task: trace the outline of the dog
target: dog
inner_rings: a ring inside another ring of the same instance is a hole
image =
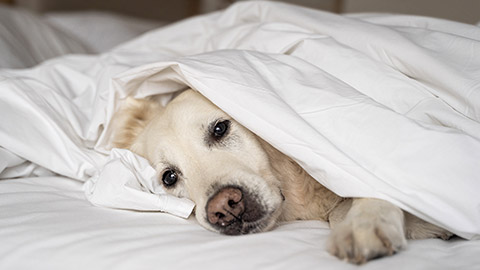
[[[158,173],[158,179],[167,192],[176,196],[189,198],[196,203],[195,216],[199,223],[208,230],[229,235],[238,235],[262,232],[272,229],[278,221],[308,220],[316,219],[328,221],[332,230],[328,243],[327,251],[339,258],[355,264],[361,264],[375,258],[392,255],[406,246],[406,239],[438,238],[449,239],[452,233],[418,218],[383,200],[367,198],[342,198],[323,186],[302,169],[298,164],[244,127],[196,91],[188,88],[164,107],[153,100],[129,98],[114,116],[114,128],[113,143],[115,147],[128,149],[148,160]]]

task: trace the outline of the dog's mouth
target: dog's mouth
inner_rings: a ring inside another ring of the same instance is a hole
[[[275,224],[275,218],[274,214],[278,207],[273,207],[264,202],[257,196],[253,193],[245,189],[238,186],[226,186],[217,190],[210,198],[207,203],[205,208],[206,214],[206,220],[211,227],[222,234],[231,235],[251,234],[268,230]]]

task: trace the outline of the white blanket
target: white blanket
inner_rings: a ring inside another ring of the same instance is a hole
[[[249,2],[234,5],[226,11],[190,19],[147,34],[108,53],[98,56],[69,56],[49,61],[30,70],[3,70],[0,74],[0,116],[0,140],[1,150],[0,177],[25,176],[45,172],[44,168],[59,174],[81,180],[86,180],[99,174],[106,163],[109,146],[109,120],[122,99],[129,95],[139,98],[163,93],[165,104],[171,97],[171,93],[189,86],[199,91],[241,123],[296,160],[314,177],[327,176],[321,183],[342,196],[376,197],[388,200],[408,211],[466,238],[478,238],[480,234],[480,180],[480,29],[474,26],[428,18],[385,16],[363,17],[346,17],[278,3]]]

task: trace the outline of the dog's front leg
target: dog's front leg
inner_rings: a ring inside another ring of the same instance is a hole
[[[353,199],[350,209],[347,212],[349,202],[346,202],[339,206],[338,210],[341,214],[335,213],[335,209],[331,215],[344,216],[343,220],[339,222],[331,222],[332,231],[328,245],[328,251],[341,259],[346,260],[352,263],[360,264],[375,258],[391,255],[406,246],[404,215],[401,209],[386,201],[375,199]]]

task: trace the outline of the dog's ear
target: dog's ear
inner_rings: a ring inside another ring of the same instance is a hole
[[[115,114],[112,123],[114,132],[113,137],[113,147],[128,149],[132,150],[131,147],[135,141],[135,140],[144,129],[153,116],[161,111],[162,107],[160,104],[152,100],[144,99],[136,99],[128,97],[120,108]]]

